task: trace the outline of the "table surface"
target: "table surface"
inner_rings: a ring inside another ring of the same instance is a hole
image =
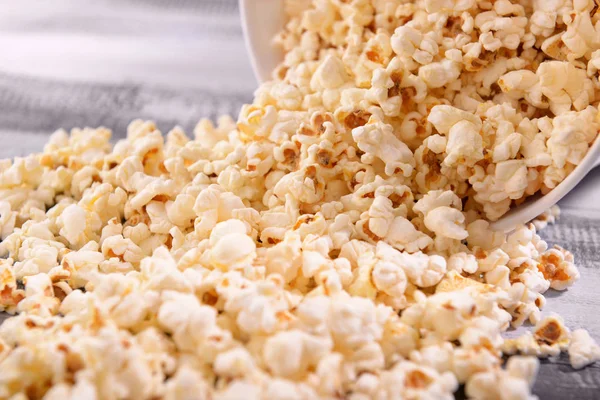
[[[0,158],[18,156],[41,150],[47,135],[59,127],[96,126],[102,125],[111,128],[116,138],[124,136],[126,126],[134,118],[154,119],[164,132],[178,124],[189,132],[200,117],[214,118],[223,113],[237,115],[240,105],[251,100],[256,85],[243,43],[236,0],[86,0],[61,0],[46,2],[21,0],[17,2],[0,2],[0,46],[4,55],[0,58],[0,141],[11,145],[0,147]],[[563,213],[558,223],[544,230],[541,235],[552,244],[558,244],[574,252],[582,276],[572,289],[563,292],[548,292],[545,312],[559,312],[570,328],[586,328],[596,340],[600,339],[600,191],[600,169],[596,169],[569,195],[560,202]],[[571,370],[565,355],[557,360],[543,362],[534,392],[543,399],[600,399],[600,364],[578,371]],[[7,316],[0,314],[0,322]]]

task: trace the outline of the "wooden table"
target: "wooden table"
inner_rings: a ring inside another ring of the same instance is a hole
[[[0,157],[11,157],[41,150],[46,136],[58,127],[91,126],[103,125],[113,129],[116,137],[122,137],[128,122],[137,117],[154,119],[164,131],[179,123],[190,133],[199,116],[215,117],[226,112],[235,116],[242,102],[250,101],[256,86],[243,44],[235,0],[54,0],[50,2],[20,0],[16,2],[0,2],[0,142],[12,144],[0,147]],[[560,203],[564,212],[559,223],[543,231],[543,237],[574,252],[582,279],[570,290],[561,293],[548,291],[546,311],[555,311],[562,315],[570,328],[587,328],[596,340],[600,339],[600,182],[600,169],[592,172],[576,190]],[[565,356],[553,362],[543,362],[534,390],[542,399],[600,399],[600,365],[595,365],[580,371],[572,371]]]

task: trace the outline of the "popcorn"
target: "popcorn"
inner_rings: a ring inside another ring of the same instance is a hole
[[[531,31],[536,35],[540,35],[546,37],[550,36],[554,30],[557,21],[556,21],[558,14],[566,9],[565,2],[545,3],[538,0],[535,4],[535,10],[532,16]]]
[[[539,363],[536,359],[522,357],[518,358],[512,357],[507,363],[506,370],[497,369],[490,371],[477,373],[467,382],[465,390],[467,396],[474,398],[483,398],[500,399],[504,398],[527,399],[534,399],[537,397],[530,394],[531,390],[531,377],[536,375]],[[525,370],[526,374],[522,375]]]
[[[317,398],[317,395],[313,389],[304,384],[298,384],[293,381],[275,378],[269,381],[268,385],[264,392],[264,398],[274,398],[294,400]]]
[[[571,253],[559,247],[556,247],[547,251],[541,255],[540,262],[537,267],[539,271],[543,274],[544,278],[550,281],[550,287],[556,290],[563,290],[572,285],[580,276],[579,272],[573,263],[573,257]]]
[[[160,292],[166,290],[171,290],[181,292],[186,292],[191,291],[190,285],[183,273],[178,270],[176,262],[165,247],[160,247],[154,251],[151,257],[147,257],[142,260],[140,264],[140,277],[143,281],[143,285],[145,289]]]
[[[439,2],[432,0],[427,0],[425,6],[426,11],[429,13],[441,12],[443,13],[456,12],[460,12],[465,11],[473,7],[474,2],[471,0],[446,0]]]
[[[301,262],[300,258],[301,254],[301,241],[299,235],[292,231],[287,234],[282,242],[277,243],[266,251],[266,268],[269,273],[276,273],[281,275],[286,282],[290,282],[296,278],[298,271],[301,266]]]
[[[328,56],[320,65],[317,69],[311,81],[311,88],[314,90],[334,89],[343,85],[348,79],[348,75],[346,74],[345,67],[340,59],[334,56]]]
[[[411,398],[428,397],[442,399],[449,399],[453,398],[453,392],[458,388],[458,383],[452,374],[448,372],[440,374],[432,368],[417,365],[408,361],[401,361],[394,366],[390,371],[386,371],[380,378],[380,385],[378,390],[376,396],[387,397],[391,397],[399,393],[406,398]]]
[[[216,373],[222,376],[230,378],[230,379],[241,378],[252,375],[255,370],[254,362],[250,354],[244,348],[235,348],[219,354],[215,360],[213,367]]]
[[[474,316],[477,307],[473,298],[464,291],[462,292],[444,292],[428,298],[426,307],[424,307],[424,313],[420,322],[420,326],[437,334],[447,341],[456,340],[460,335],[465,327],[467,321]]]
[[[308,368],[317,364],[320,358],[329,352],[331,348],[331,342],[310,336],[303,332],[294,330],[278,333],[270,338],[265,342],[263,354],[267,368],[276,376],[278,376],[296,379],[306,373]],[[286,354],[286,357],[281,357],[281,354]]]
[[[456,194],[450,191],[436,190],[428,193],[419,200],[414,206],[413,210],[422,214],[426,215],[432,210],[439,207],[447,207],[460,208],[461,204],[460,200]]]
[[[245,398],[251,400],[256,400],[260,399],[260,391],[259,387],[250,383],[240,380],[238,381],[235,381],[225,389],[215,394],[215,399],[220,400],[233,400],[241,398]]]
[[[482,140],[475,125],[467,121],[461,121],[451,127],[448,133],[448,140],[446,148],[447,155],[443,163],[448,166],[452,166],[456,165],[458,160],[462,160],[467,165],[473,165],[483,158],[483,151]]]
[[[465,216],[460,211],[453,208],[442,206],[434,209],[427,213],[424,220],[425,226],[439,236],[444,237],[461,240],[467,238],[468,233],[464,227]]]
[[[15,276],[20,279],[26,276],[49,272],[52,268],[58,264],[59,248],[63,247],[62,243],[53,243],[47,244],[44,241],[37,238],[29,238],[24,240],[19,251],[19,258],[24,261],[16,261],[13,268]]]
[[[452,364],[453,364],[454,349],[450,343],[444,343],[440,345],[434,345],[424,346],[419,350],[412,351],[410,355],[410,360],[418,364],[425,365],[433,368],[440,373],[449,371],[453,368]]]
[[[568,347],[569,359],[573,368],[580,369],[599,360],[600,360],[600,346],[592,339],[587,331],[582,329],[577,329],[571,333],[571,342]]]
[[[421,251],[411,254],[404,252],[399,252],[383,242],[379,242],[376,251],[377,257],[386,261],[390,261],[402,267],[410,282],[420,287],[428,287],[437,284],[443,277],[446,271],[446,260],[442,257],[434,255],[429,256],[420,252]]]
[[[549,346],[553,347],[556,346],[562,350],[565,350],[570,340],[569,336],[570,336],[568,329],[564,327],[564,322],[560,316],[552,315],[540,321],[534,328],[534,336],[537,342],[542,346]]]
[[[537,357],[554,356],[567,349],[577,369],[599,358],[597,345],[583,330],[570,333],[559,316],[541,317],[547,289],[563,290],[580,278],[571,253],[557,246],[551,248],[536,232],[559,217],[556,208],[508,234],[492,230],[489,224],[532,195],[549,193],[579,165],[598,135],[597,73],[600,68],[600,46],[592,1],[425,0],[418,2],[377,1],[285,0],[289,21],[276,40],[286,54],[271,80],[257,89],[253,103],[243,106],[236,121],[229,117],[199,121],[192,138],[176,127],[164,137],[152,121],[135,120],[128,126],[126,138],[112,145],[107,128],[57,131],[41,153],[0,163],[0,310],[19,314],[0,325],[0,398],[203,398],[226,399],[414,398],[451,399],[461,382],[469,398],[529,399],[538,366]],[[536,327],[515,339],[502,338],[507,329],[529,322]]]
[[[72,245],[78,245],[85,240],[85,235],[87,215],[85,211],[80,207],[73,204],[64,209],[57,222],[62,227],[59,233]]]
[[[250,262],[254,259],[256,246],[253,240],[244,233],[234,231],[217,233],[216,232],[232,229],[231,227],[223,227],[219,230],[219,225],[228,223],[226,221],[216,225],[213,231],[216,235],[211,234],[210,240],[213,244],[210,252],[212,264],[217,268],[226,269],[233,269],[238,268],[246,263]],[[245,232],[246,226],[242,224],[242,228]],[[218,235],[224,235],[219,238]]]
[[[374,285],[377,289],[393,297],[399,297],[404,294],[407,284],[407,280],[405,272],[401,267],[391,262],[382,261],[377,263],[373,269],[372,278]]]
[[[500,361],[494,351],[485,347],[479,347],[481,348],[469,349],[459,349],[455,351],[452,360],[452,369],[456,375],[459,382],[467,382],[475,375],[483,371],[493,370],[500,365]]]
[[[536,74],[539,76],[542,93],[549,98],[550,108],[557,116],[565,112],[569,111],[572,105],[578,111],[585,109],[590,102],[591,92],[591,82],[589,82],[585,71],[577,68],[570,64],[564,61],[549,61],[541,63]]]
[[[179,368],[173,377],[166,382],[165,399],[172,400],[182,400],[188,398],[190,393],[195,393],[200,398],[205,398],[210,396],[210,390],[207,382],[202,377],[200,373],[187,366],[184,366]]]
[[[461,121],[466,121],[478,128],[481,126],[481,119],[472,114],[451,106],[445,105],[436,105],[431,110],[427,118],[428,122],[432,123],[439,133],[448,134],[454,125]]]
[[[108,258],[116,257],[125,262],[136,263],[142,260],[144,255],[140,247],[135,244],[131,239],[125,238],[119,234],[106,238],[103,242],[101,247],[103,255]]]
[[[452,60],[442,60],[444,61],[432,63],[425,65],[419,69],[419,77],[427,84],[428,88],[433,89],[442,87],[456,80],[460,75],[460,64]]]
[[[590,50],[596,47],[598,44],[597,32],[594,27],[592,21],[592,16],[585,8],[578,7],[580,12],[566,18],[565,21],[567,23],[568,27],[561,39],[565,45],[571,52],[568,59],[575,59],[584,56],[589,56]]]
[[[288,311],[292,306],[286,297],[281,293],[283,284],[282,279],[276,275],[270,278],[272,279],[262,281],[255,285],[249,286],[246,284],[244,288],[229,295],[224,307],[226,311],[234,316],[237,325],[241,331],[249,335],[272,333],[288,325],[292,318]]]
[[[12,260],[0,260],[0,310],[14,313],[18,304],[25,296],[24,290],[18,288],[16,277],[15,277],[10,264]]]
[[[49,316],[54,314],[58,311],[59,301],[54,295],[52,283],[48,275],[44,274],[38,274],[24,278],[25,288],[25,297],[18,305],[18,310],[21,312],[26,311],[31,314],[43,316]]]
[[[465,253],[456,253],[449,258],[447,262],[447,267],[448,271],[456,271],[459,273],[465,272],[471,274],[475,273],[479,268],[479,266],[476,257],[473,255]]]
[[[382,160],[385,165],[385,173],[390,176],[400,171],[405,176],[410,176],[414,167],[414,161],[410,149],[401,141],[394,136],[391,125],[375,123],[353,129],[352,135],[357,145],[365,154],[362,158],[371,158],[376,157]]]
[[[345,296],[331,303],[327,322],[335,346],[355,350],[372,341],[380,339],[383,334],[383,328],[380,319],[386,311],[381,305],[376,307],[373,303],[367,299],[359,297],[347,297]]]
[[[3,240],[14,230],[16,221],[17,213],[12,212],[10,203],[5,201],[1,201],[0,204],[0,239]]]
[[[160,326],[167,332],[173,334],[173,339],[177,347],[183,351],[189,351],[194,352],[199,351],[201,343],[210,335],[218,333],[220,330],[216,324],[216,311],[209,306],[201,305],[196,297],[190,294],[181,294],[176,292],[168,291],[163,294],[163,300],[158,313],[158,321]],[[194,332],[193,336],[190,332]]]
[[[144,296],[139,289],[139,283],[132,279],[128,279],[122,275],[116,274],[108,274],[94,281],[94,289],[97,294],[98,299],[104,304],[111,304],[107,313],[114,322],[121,328],[131,328],[138,327],[147,315],[151,301],[150,296]],[[70,297],[68,295],[63,302],[69,304],[69,301],[76,301],[78,293]],[[71,292],[71,294],[78,292]]]
[[[568,112],[554,119],[554,123],[552,132],[552,136],[547,142],[548,149],[555,165],[560,168],[564,167],[567,162],[576,165],[580,162],[588,148],[590,141],[594,139],[594,134],[592,130],[597,128],[597,123],[595,119],[595,114],[592,108],[587,108],[580,112]]]
[[[392,221],[384,238],[387,243],[391,244],[394,248],[412,253],[425,249],[433,243],[432,239],[427,235],[417,230],[413,224],[404,217],[398,216]]]
[[[532,222],[536,228],[537,232],[543,229],[550,224],[554,224],[560,215],[560,208],[556,205],[545,212],[535,218]]]

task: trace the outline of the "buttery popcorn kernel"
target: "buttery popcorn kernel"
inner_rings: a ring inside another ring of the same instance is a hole
[[[568,348],[569,359],[573,368],[580,369],[599,360],[600,360],[600,347],[590,336],[588,332],[582,329],[573,330],[571,337],[571,342]]]

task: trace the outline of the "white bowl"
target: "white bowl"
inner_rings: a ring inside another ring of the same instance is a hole
[[[260,83],[270,79],[271,73],[283,58],[283,53],[273,45],[273,37],[282,30],[285,24],[285,14],[283,8],[283,0],[239,0],[240,4],[242,23],[246,42],[255,76]],[[587,174],[591,169],[600,164],[600,140],[596,139],[585,157],[569,176],[550,192],[543,196],[536,196],[517,207],[513,208],[500,219],[492,224],[492,228],[497,230],[510,231],[516,226],[530,221],[554,205],[574,188]]]
[[[283,5],[283,0],[239,0],[241,17],[245,40],[254,73],[259,83],[269,80],[272,72],[275,68],[283,59],[283,54],[282,50],[273,44],[273,39],[277,33],[281,31],[285,24],[285,15]]]

